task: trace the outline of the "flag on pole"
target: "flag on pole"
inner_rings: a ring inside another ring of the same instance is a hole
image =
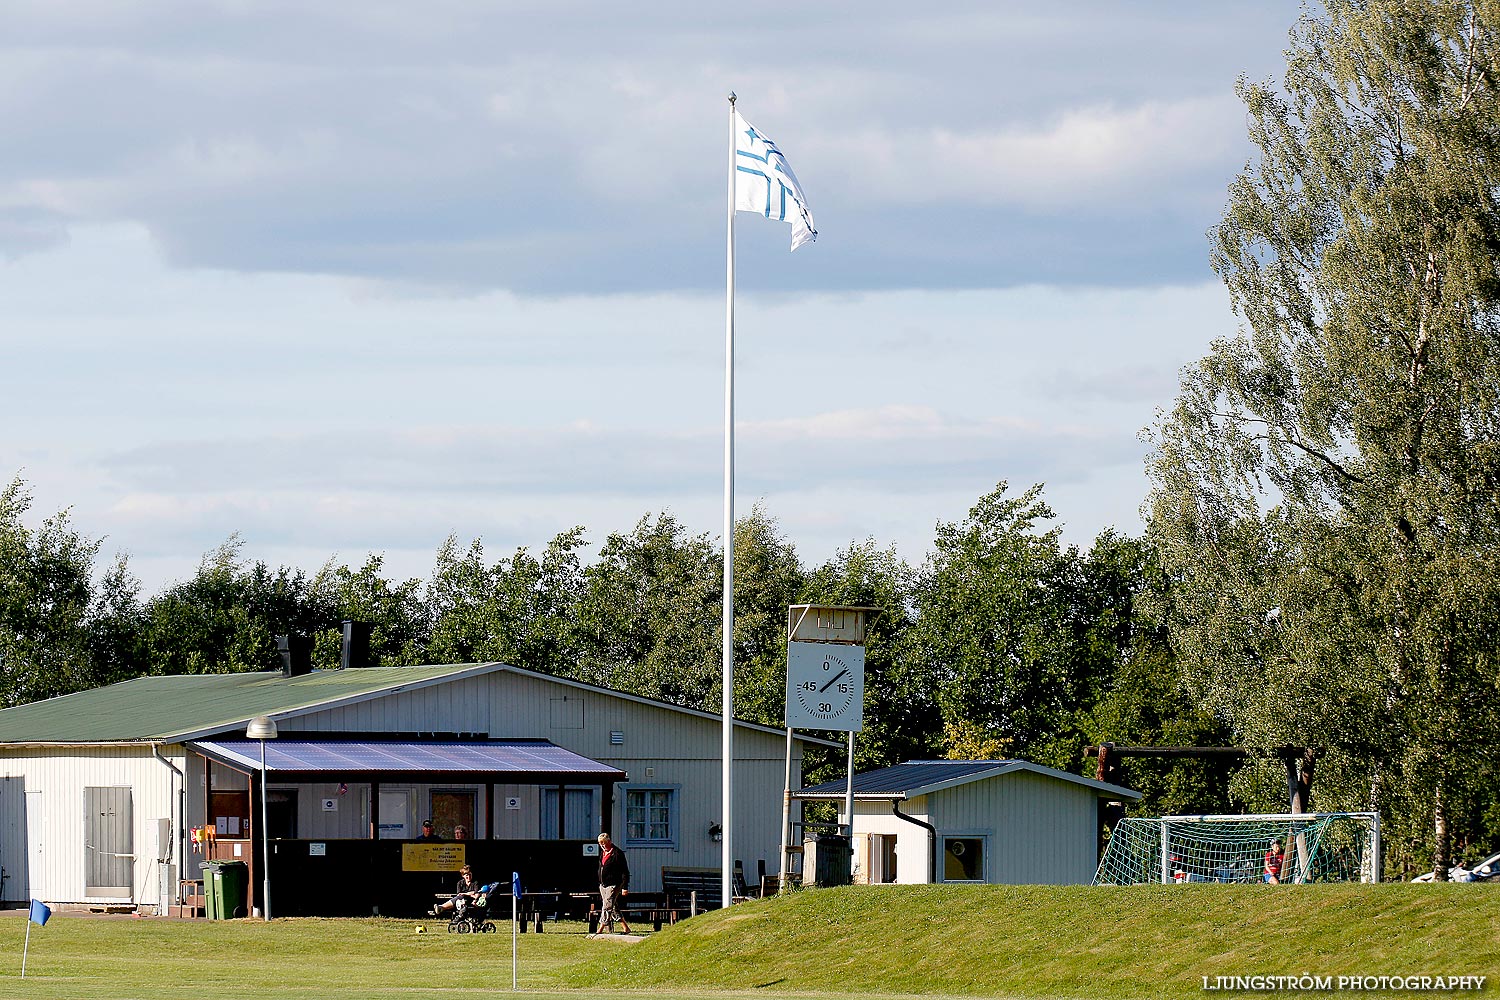
[[[29,952],[29,940],[32,924],[43,927],[52,914],[50,908],[40,900],[32,899],[30,903],[29,917],[26,927],[21,968],[21,979],[26,977],[26,965]]]
[[[512,879],[512,942],[513,946],[512,965],[513,979],[512,988],[513,992],[518,990],[518,941],[519,919],[519,907],[522,895],[522,886],[519,874],[513,870]]]
[[[748,123],[735,110],[735,207],[737,211],[751,212],[792,225],[791,250],[816,239],[817,233],[806,198],[792,169],[775,143]]]

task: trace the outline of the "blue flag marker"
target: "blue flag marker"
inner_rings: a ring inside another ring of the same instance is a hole
[[[32,923],[42,927],[50,917],[51,911],[49,907],[40,900],[32,899],[30,903],[29,918],[26,926],[26,930],[21,967],[21,978],[25,978],[27,958],[29,954],[29,944],[30,930]]]
[[[520,899],[522,895],[522,884],[520,878],[519,873],[513,871],[512,884],[513,895],[516,899]]]

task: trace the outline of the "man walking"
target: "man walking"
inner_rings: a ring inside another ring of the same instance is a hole
[[[623,933],[631,933],[630,927],[619,910],[619,904],[628,893],[629,869],[623,850],[614,845],[608,833],[600,833],[598,837],[600,852],[598,872],[601,900],[601,911],[599,915],[598,933],[610,933],[616,920],[621,924]]]

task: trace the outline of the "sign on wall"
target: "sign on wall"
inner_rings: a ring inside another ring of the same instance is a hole
[[[456,872],[465,864],[465,845],[461,843],[445,843],[431,844],[402,844],[402,871],[423,871]]]

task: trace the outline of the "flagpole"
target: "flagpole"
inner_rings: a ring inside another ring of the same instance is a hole
[[[29,944],[30,928],[32,921],[28,915],[25,942],[23,946],[23,960],[21,968],[21,978],[25,978],[27,955],[29,952]]]
[[[513,878],[512,901],[513,977],[513,992],[518,990],[518,905],[519,901],[514,890],[514,880]]]
[[[724,445],[724,528],[722,648],[722,780],[721,905],[728,907],[732,898],[733,823],[732,819],[733,633],[734,620],[733,591],[734,518],[733,503],[734,473],[734,309],[735,287],[735,106],[736,96],[733,92],[729,93],[727,200],[725,378]]]

